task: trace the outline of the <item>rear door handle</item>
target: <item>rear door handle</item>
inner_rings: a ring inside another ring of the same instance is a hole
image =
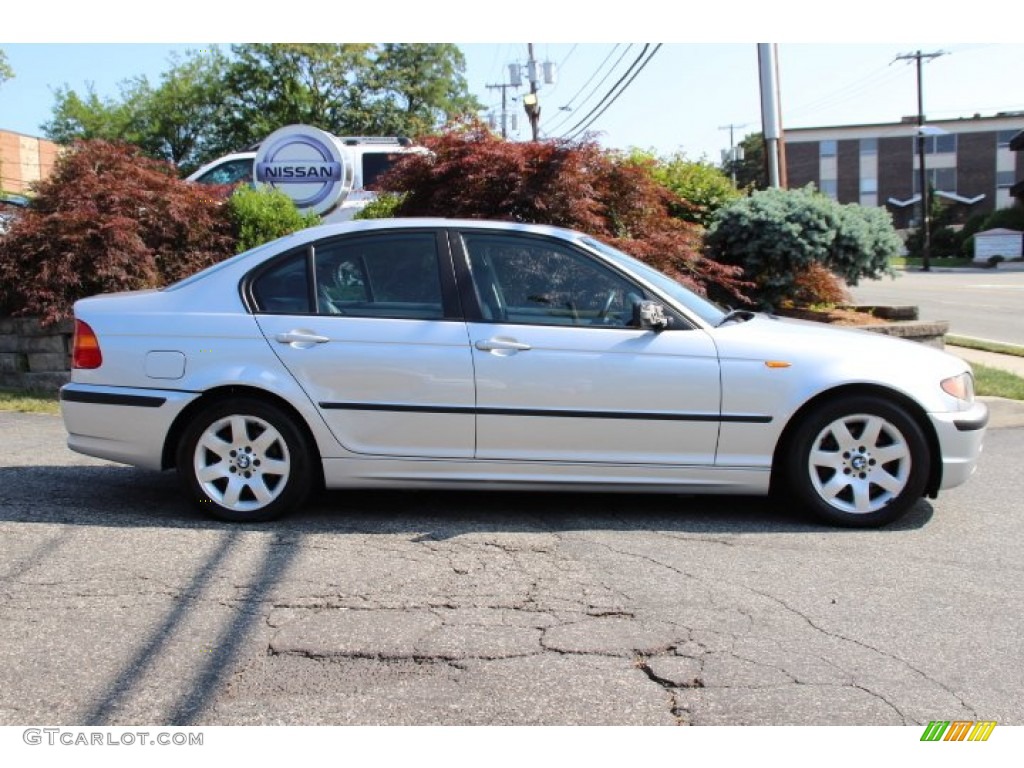
[[[482,351],[495,352],[511,352],[528,351],[532,347],[528,344],[513,340],[496,338],[494,339],[480,340],[474,343],[475,348]]]
[[[279,343],[290,344],[298,348],[308,348],[316,344],[321,344],[330,341],[329,337],[316,334],[310,331],[300,330],[295,330],[278,334],[274,337]]]

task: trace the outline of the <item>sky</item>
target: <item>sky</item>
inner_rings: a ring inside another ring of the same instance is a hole
[[[852,38],[826,41],[820,24],[800,34],[799,13],[820,22],[821,5],[796,0],[772,6],[772,15],[761,15],[764,6],[730,5],[725,25],[717,7],[680,11],[680,18],[658,25],[636,23],[668,7],[637,0],[628,5],[637,12],[627,20],[600,15],[601,2],[590,3],[588,22],[535,4],[530,14],[505,10],[501,28],[480,17],[479,4],[465,3],[465,23],[450,23],[457,14],[418,16],[412,11],[383,25],[372,15],[357,18],[329,6],[338,17],[336,39],[367,39],[379,42],[443,39],[459,43],[466,57],[466,77],[471,90],[486,106],[500,112],[500,91],[486,86],[508,82],[508,63],[527,63],[527,40],[534,39],[536,59],[556,64],[556,82],[540,89],[542,137],[574,136],[584,125],[604,145],[617,148],[640,147],[718,162],[734,125],[736,140],[761,128],[756,43],[736,40],[777,39],[783,128],[889,122],[917,113],[915,66],[894,57],[917,50],[945,53],[924,66],[925,113],[934,120],[1024,110],[1024,35],[1015,41],[999,40],[999,23],[972,29],[969,22],[944,31],[905,22],[883,2],[873,12],[887,11],[888,28],[846,29]],[[323,27],[276,25],[271,38],[260,19],[225,16],[220,23],[198,25],[185,13],[161,15],[159,27],[144,27],[133,13],[134,26],[97,25],[98,14],[76,18],[79,6],[69,4],[52,27],[41,26],[36,15],[4,20],[0,42],[17,76],[0,86],[0,129],[42,136],[41,125],[51,117],[54,89],[66,85],[82,93],[91,83],[101,96],[117,96],[119,82],[142,74],[157,82],[173,52],[210,47],[210,42],[175,43],[201,34],[228,41],[319,39]],[[643,42],[654,32],[667,41],[606,110],[588,127],[588,116],[642,52]],[[512,138],[529,139],[529,128],[520,101],[509,102],[520,123]],[[892,33],[912,28],[941,42],[927,42]],[[537,42],[557,29],[566,30],[559,37],[586,42]],[[952,31],[980,42],[940,41]],[[862,15],[871,15],[876,0],[857,3]],[[709,27],[728,31],[718,43],[705,30]],[[88,7],[119,6],[119,0],[95,0]],[[996,0],[986,17],[990,23],[1004,0]],[[174,7],[186,11],[195,0],[180,0]],[[462,0],[428,6],[460,8]],[[526,91],[509,89],[510,99]]]

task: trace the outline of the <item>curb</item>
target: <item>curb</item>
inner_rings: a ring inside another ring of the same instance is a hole
[[[1020,401],[990,396],[978,396],[978,400],[985,403],[989,409],[989,418],[988,429],[1024,428],[1024,401]]]

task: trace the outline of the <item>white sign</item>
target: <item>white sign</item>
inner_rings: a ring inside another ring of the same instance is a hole
[[[974,261],[987,262],[992,256],[1001,256],[1005,259],[1021,258],[1024,245],[1024,233],[1006,229],[995,229],[977,233],[974,237]]]

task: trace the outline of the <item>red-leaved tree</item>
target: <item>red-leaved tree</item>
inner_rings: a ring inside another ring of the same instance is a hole
[[[671,207],[680,201],[651,176],[650,162],[606,152],[591,140],[577,143],[555,140],[519,143],[503,140],[477,121],[451,127],[442,134],[421,139],[429,153],[408,154],[380,181],[383,190],[403,194],[394,214],[398,216],[438,216],[458,218],[482,218],[561,226],[588,233],[646,262],[704,294],[711,287],[715,293],[745,301],[740,269],[710,260],[702,254],[701,228],[670,216]]]
[[[69,317],[75,300],[98,293],[157,287],[186,276],[233,254],[234,237],[221,190],[189,184],[178,179],[169,164],[145,158],[136,147],[96,140],[78,142],[60,157],[53,174],[37,188],[37,196],[6,237],[0,239],[0,312],[40,317],[45,324]]]

